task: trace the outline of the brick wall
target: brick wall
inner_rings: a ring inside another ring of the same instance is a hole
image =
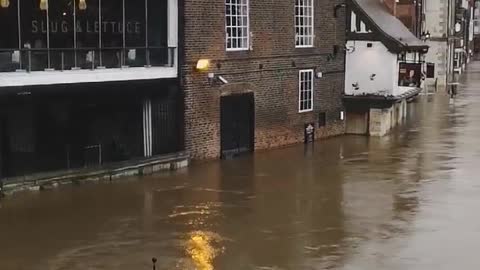
[[[396,14],[397,18],[399,18],[402,22],[410,31],[415,32],[416,22],[417,18],[416,17],[415,10],[415,6],[411,4],[408,4],[404,5],[397,5]]]
[[[396,11],[397,13],[397,7],[396,0],[381,0],[383,1],[385,5],[393,16],[397,16]]]
[[[340,112],[343,108],[341,98],[344,87],[344,53],[341,49],[336,56],[333,55],[333,45],[339,45],[342,49],[345,42],[345,16],[343,7],[338,10],[338,17],[334,19],[334,5],[343,3],[343,0],[314,0],[315,8],[315,36],[314,48],[295,49],[294,12],[294,1],[258,0],[250,0],[250,15],[251,51],[227,52],[225,48],[225,27],[224,0],[185,0],[184,13],[184,62],[182,68],[182,83],[185,94],[185,133],[186,147],[193,159],[215,158],[220,156],[220,96],[234,93],[253,92],[255,99],[255,149],[263,149],[282,146],[303,141],[303,125],[308,122],[318,122],[318,112],[327,112],[327,127],[317,129],[317,137],[326,137],[344,133],[344,122],[339,120]],[[323,78],[314,79],[314,112],[298,113],[298,70],[314,68],[324,73]],[[197,72],[194,68],[196,61],[204,58],[210,59],[212,63],[209,71],[223,76],[230,82],[226,85],[209,84],[206,73]]]

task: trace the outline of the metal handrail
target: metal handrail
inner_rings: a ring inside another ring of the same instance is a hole
[[[102,145],[100,144],[95,144],[97,145],[93,145],[85,146],[84,149],[84,155],[86,155],[86,151],[90,150],[91,149],[98,149],[98,165],[101,165],[103,161],[102,158]],[[86,167],[90,164],[87,163],[87,157],[85,157],[84,156],[86,164],[85,162],[84,166]]]
[[[148,68],[152,66],[151,64],[154,59],[151,59],[152,51],[163,50],[167,53],[166,57],[160,66],[173,66],[175,62],[173,60],[175,56],[177,47],[151,46],[124,46],[120,47],[104,47],[60,48],[7,48],[0,48],[0,53],[19,53],[19,58],[18,62],[12,60],[6,63],[19,64],[19,68],[15,70],[25,70],[28,72],[32,71],[32,67],[35,70],[64,70],[70,67],[73,69],[88,68],[86,69],[104,68],[104,57],[108,55],[103,53],[115,52],[120,54],[117,59],[118,61],[118,65],[112,68],[119,68],[128,67],[127,60],[126,62],[127,51],[136,50],[145,51],[145,54],[140,58],[136,58],[140,61],[143,61],[143,66]],[[44,53],[48,53],[46,63],[39,65],[40,69],[36,68],[32,64],[32,58],[36,57],[38,53]],[[90,66],[79,64],[78,53],[89,53],[91,54],[86,62]],[[72,65],[66,64],[66,54],[73,54],[73,61]],[[53,55],[55,55],[60,62],[60,66],[52,67],[52,63]]]
[[[0,52],[8,52],[19,51],[23,52],[34,51],[71,51],[71,52],[76,51],[107,50],[120,50],[125,49],[123,50],[138,49],[168,49],[170,50],[175,49],[178,47],[173,47],[153,46],[135,46],[131,47],[104,47],[100,48],[96,47],[92,47],[72,48],[0,48]]]

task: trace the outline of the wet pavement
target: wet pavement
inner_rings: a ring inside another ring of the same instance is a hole
[[[277,269],[357,269],[426,270],[477,269],[480,264],[476,258],[480,245],[480,219],[477,214],[480,204],[480,62],[475,62],[463,78],[455,103],[450,103],[447,95],[426,96],[411,104],[407,124],[391,135],[383,138],[370,138],[359,136],[345,136],[317,142],[312,149],[301,145],[257,154],[233,160],[196,165],[182,171],[165,173],[140,179],[135,178],[109,183],[68,186],[45,192],[17,194],[0,202],[0,270],[29,270],[152,269],[151,257],[158,258],[157,269],[239,270],[248,269],[270,270]]]

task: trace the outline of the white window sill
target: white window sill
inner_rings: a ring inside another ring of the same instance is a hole
[[[300,110],[299,112],[300,114],[304,113],[313,112],[313,107],[312,109],[304,110]]]
[[[231,49],[227,48],[226,51],[228,52],[243,51],[248,51],[251,49],[247,48],[237,48]]]
[[[300,48],[298,49],[307,48],[314,48],[314,46],[312,45],[296,45],[295,48]]]

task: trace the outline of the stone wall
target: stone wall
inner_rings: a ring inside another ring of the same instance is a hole
[[[371,108],[369,112],[369,136],[383,136],[387,134],[390,130],[403,122],[406,117],[407,111],[407,104],[406,100],[402,100],[401,102],[395,103],[391,107],[379,109],[375,108]]]

